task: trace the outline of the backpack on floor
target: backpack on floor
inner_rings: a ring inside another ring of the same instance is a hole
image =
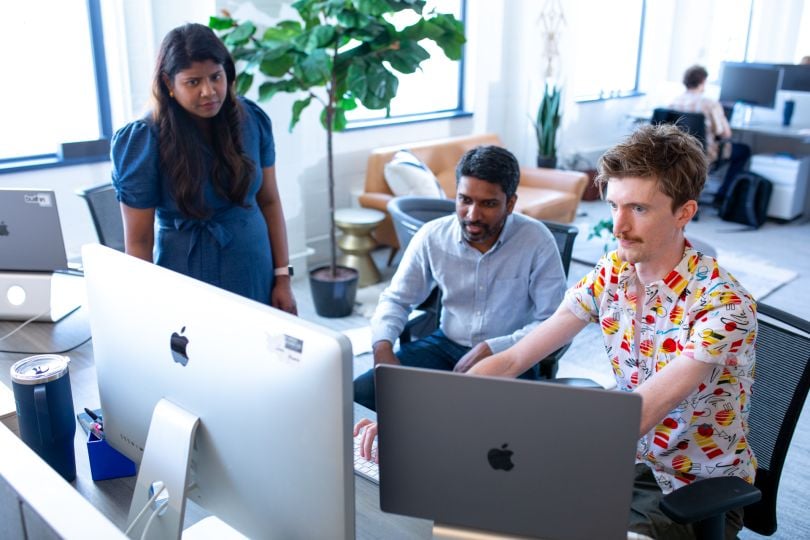
[[[764,223],[773,187],[771,181],[753,172],[746,171],[740,173],[731,181],[719,211],[719,217],[724,220],[748,225],[757,229]]]

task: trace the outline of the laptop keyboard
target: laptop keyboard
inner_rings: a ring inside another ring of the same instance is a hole
[[[358,436],[354,438],[354,469],[356,474],[378,484],[379,482],[379,470],[377,462],[367,460],[360,455],[360,445],[361,437]],[[375,439],[371,454],[376,458],[377,452],[377,442]]]

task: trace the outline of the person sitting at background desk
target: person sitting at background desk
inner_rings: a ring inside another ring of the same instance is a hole
[[[113,182],[122,208],[126,253],[152,262],[155,239],[155,216],[158,222],[156,260],[159,265],[291,313],[298,312],[291,287],[285,223],[275,176],[275,152],[270,119],[256,104],[235,95],[235,63],[224,45],[208,26],[189,24],[171,30],[161,44],[152,85],[152,112],[149,117],[132,122],[118,131],[112,139]]]
[[[513,212],[520,172],[517,160],[508,150],[495,146],[481,146],[464,153],[456,168],[457,187],[456,214],[428,222],[413,237],[389,286],[382,294],[371,323],[374,364],[386,363],[446,370],[451,370],[460,362],[478,359],[511,346],[552,313],[561,300],[565,285],[565,277],[558,249],[551,233],[540,221]],[[440,328],[425,338],[404,344],[395,354],[393,345],[403,330],[410,311],[428,297],[435,283],[442,292]],[[369,370],[354,381],[354,399],[358,403],[374,411],[375,403],[373,370]],[[537,366],[529,366],[520,376],[524,378],[537,378]]]
[[[598,182],[611,209],[619,249],[604,256],[590,273],[568,291],[558,310],[512,348],[481,361],[469,370],[470,374],[514,377],[555,349],[568,342],[590,322],[601,326],[605,348],[620,391],[637,392],[642,398],[642,414],[636,458],[636,474],[629,530],[656,538],[695,538],[693,527],[675,524],[658,509],[661,496],[701,478],[734,475],[753,483],[757,463],[747,440],[747,422],[755,366],[756,308],[753,298],[715,259],[695,251],[684,237],[684,228],[698,209],[696,200],[706,178],[706,159],[696,140],[671,125],[644,126],[608,152],[600,159]],[[742,509],[726,514],[726,536],[733,539],[742,526]]]
[[[731,139],[732,131],[725,115],[723,107],[719,102],[705,96],[704,92],[708,73],[702,66],[694,65],[686,70],[683,77],[683,83],[686,90],[670,104],[670,108],[683,112],[699,112],[704,114],[706,127],[706,152],[710,164],[721,158],[727,158],[729,163],[726,173],[713,201],[714,207],[719,207],[723,200],[731,181],[745,166],[751,154],[750,148],[743,143],[730,142],[730,149],[724,145],[722,157],[719,139]]]

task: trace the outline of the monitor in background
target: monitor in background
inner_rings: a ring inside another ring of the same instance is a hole
[[[781,89],[787,91],[810,92],[810,65],[781,64],[776,66],[782,70],[782,80]]]
[[[777,67],[758,64],[724,62],[721,75],[721,88],[719,101],[724,104],[733,104],[738,103],[767,108],[774,108],[776,101],[776,97],[781,81],[781,70]]]
[[[153,482],[164,482],[169,493],[168,507],[150,524],[149,537],[172,536],[173,520],[182,524],[185,498],[176,494],[190,483],[186,496],[238,531],[251,538],[354,538],[354,481],[352,471],[351,347],[346,337],[280,311],[99,245],[86,245],[83,252],[94,353],[106,438],[109,444],[141,465],[129,520],[147,504]],[[178,474],[185,476],[185,462],[190,461],[190,482],[168,478]],[[193,450],[184,448],[182,439],[193,440]],[[168,436],[163,440],[157,438],[162,430]],[[191,426],[199,418],[196,434]]]

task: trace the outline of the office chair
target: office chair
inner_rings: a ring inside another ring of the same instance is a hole
[[[94,186],[76,190],[76,194],[83,198],[87,203],[100,244],[110,247],[119,251],[125,251],[123,221],[120,208],[113,185],[109,182]]]
[[[777,529],[776,503],[780,477],[789,445],[810,387],[810,322],[764,304],[758,304],[758,332],[756,346],[756,372],[749,421],[748,440],[758,461],[758,466],[754,487],[738,477],[714,478],[698,481],[673,492],[662,499],[660,507],[670,518],[679,523],[694,523],[699,538],[723,538],[725,511],[744,506],[744,526],[761,535],[772,535]]]
[[[429,221],[452,214],[455,210],[455,200],[407,196],[393,198],[387,204],[388,211],[392,218],[396,235],[402,252],[404,253],[410,241],[422,225]],[[400,343],[406,343],[415,337],[421,337],[431,334],[439,325],[439,318],[441,307],[441,292],[438,287],[434,287],[429,296],[416,308],[424,313],[409,320],[400,336]]]
[[[659,124],[663,123],[676,125],[683,131],[692,135],[700,142],[705,152],[707,148],[707,139],[705,117],[703,113],[697,112],[683,112],[671,109],[661,108],[656,108],[651,119],[651,124]],[[723,156],[728,153],[725,149],[725,145],[731,145],[731,141],[727,139],[717,139],[718,149],[718,157],[710,166],[704,188],[699,198],[698,203],[716,205],[716,196],[723,184],[729,160]],[[696,213],[695,220],[700,218]]]

